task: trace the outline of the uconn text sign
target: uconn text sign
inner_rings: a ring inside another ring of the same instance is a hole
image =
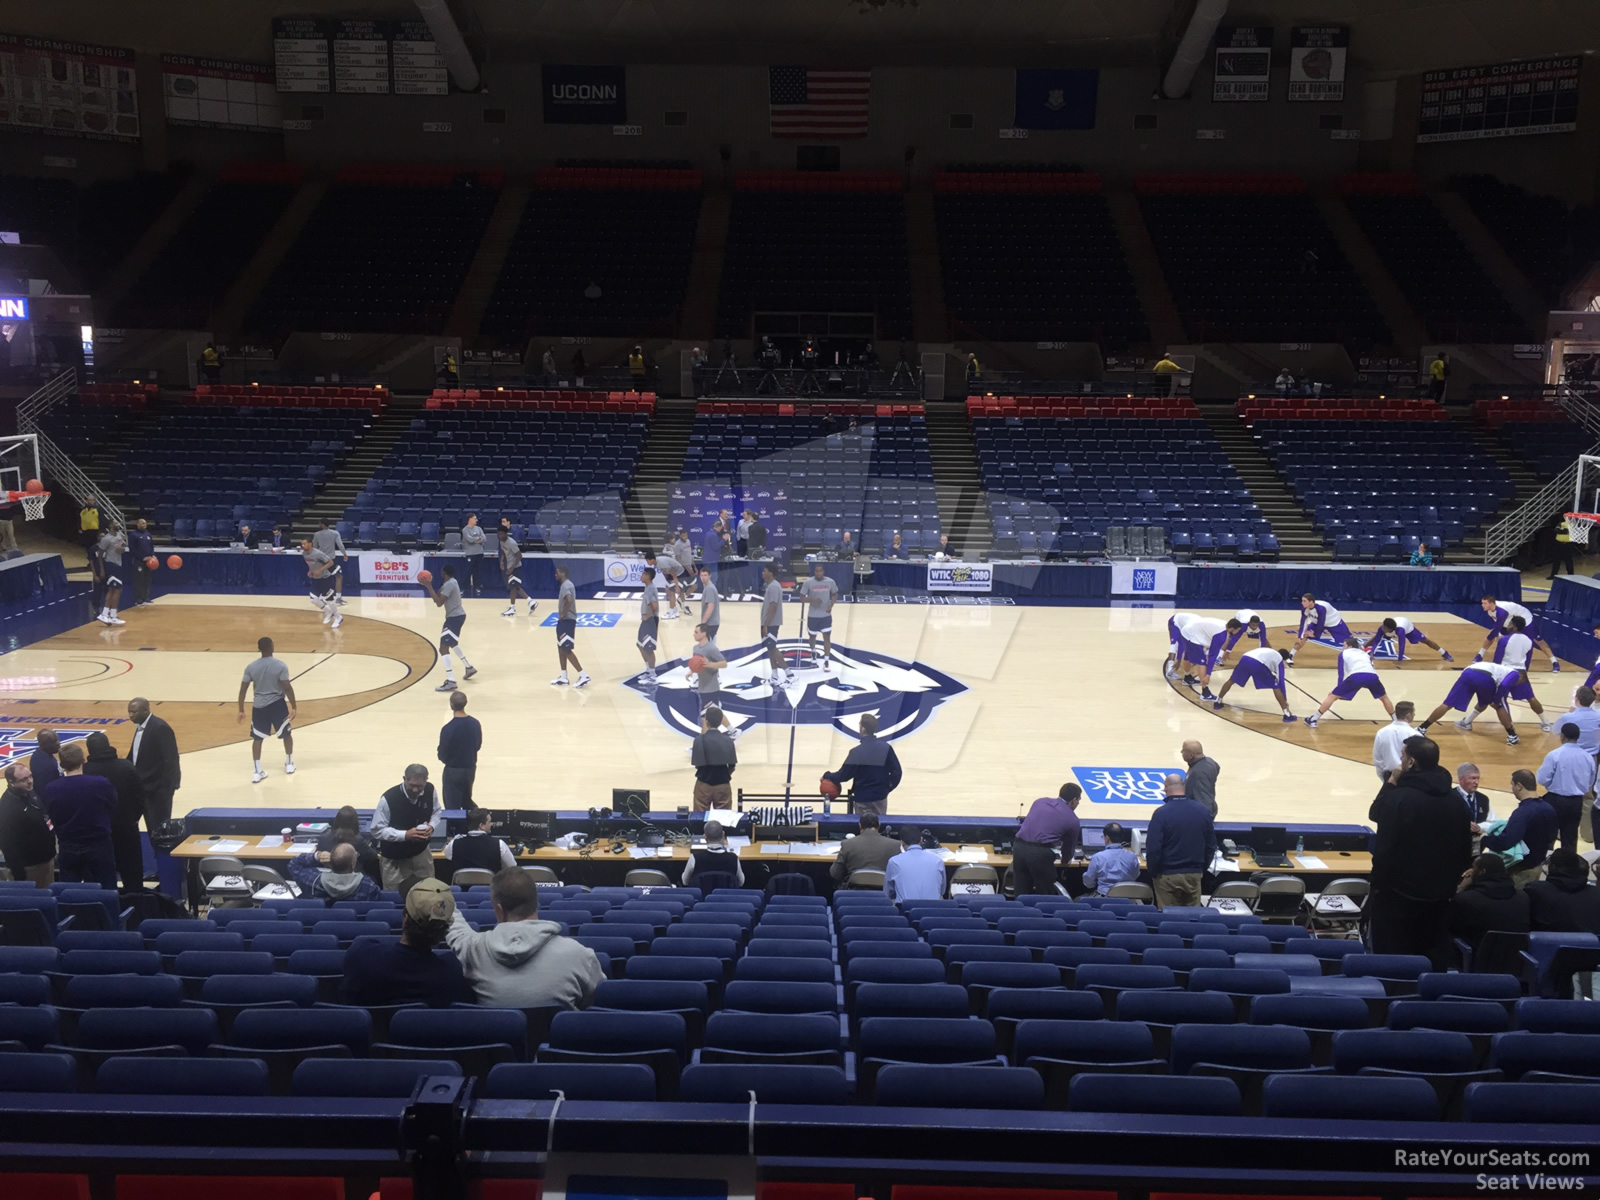
[[[614,125],[627,123],[626,87],[625,67],[617,66],[590,66],[545,64],[542,69],[544,122],[548,124],[597,124]]]
[[[24,297],[10,297],[0,296],[0,321],[25,321],[29,320],[28,300]]]

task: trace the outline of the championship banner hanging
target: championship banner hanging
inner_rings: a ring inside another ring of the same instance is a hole
[[[424,569],[424,556],[420,554],[398,554],[382,551],[360,551],[357,556],[361,583],[416,584],[418,572]]]
[[[88,139],[136,141],[141,133],[133,50],[82,44],[45,38],[0,34],[0,126]]]
[[[1302,102],[1338,102],[1344,99],[1346,66],[1349,42],[1349,27],[1341,25],[1323,26],[1294,26],[1290,32],[1290,48],[1288,100]]]
[[[1429,143],[1575,131],[1577,119],[1581,57],[1575,56],[1494,64],[1429,72],[1423,75],[1417,143]]]
[[[282,117],[271,65],[180,55],[162,56],[163,87],[167,122],[174,125],[244,129],[282,129]]]
[[[1224,26],[1218,30],[1214,61],[1213,102],[1266,102],[1269,98],[1273,29],[1267,26]]]

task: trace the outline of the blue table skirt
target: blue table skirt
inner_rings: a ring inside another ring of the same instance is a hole
[[[1180,566],[1175,604],[1197,607],[1234,607],[1245,603],[1292,609],[1304,591],[1328,596],[1341,607],[1388,605],[1414,610],[1469,605],[1489,593],[1508,599],[1520,598],[1520,575],[1509,568],[1465,568],[1353,567],[1328,564],[1283,564],[1264,566]],[[293,594],[307,590],[306,570],[299,554],[189,551],[181,571],[158,570],[155,577],[155,592],[247,592]],[[1111,567],[1105,564],[996,563],[992,595],[1027,603],[1111,601]],[[549,556],[529,555],[521,571],[526,588],[536,597],[555,594],[554,566],[565,562],[580,596],[591,597],[603,587],[603,557],[594,555]],[[876,561],[870,587],[925,595],[926,564],[900,561]],[[721,592],[760,590],[760,563],[725,562],[714,568]],[[504,589],[496,559],[485,555],[476,565],[479,591],[497,595]],[[826,571],[847,594],[855,588],[851,563],[828,561]],[[452,561],[464,582],[464,557],[429,555],[425,565],[437,575],[440,565]],[[346,591],[353,593],[361,589],[353,557],[347,567]],[[796,564],[796,574],[809,574],[805,564]]]
[[[69,585],[63,560],[58,554],[32,554],[0,562],[0,605],[11,605],[66,593]]]

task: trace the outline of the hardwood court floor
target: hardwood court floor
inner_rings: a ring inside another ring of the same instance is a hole
[[[890,807],[900,813],[1014,816],[1037,795],[1052,794],[1078,768],[1177,768],[1182,740],[1198,737],[1223,767],[1218,796],[1227,820],[1363,822],[1376,787],[1367,755],[1383,710],[1364,696],[1316,729],[1280,725],[1268,694],[1235,689],[1223,714],[1162,678],[1168,610],[900,604],[840,604],[834,632],[849,667],[831,679],[802,669],[799,687],[779,697],[760,684],[737,692],[762,715],[744,718],[735,786],[769,793],[787,781],[813,795],[819,773],[840,762],[853,742],[830,723],[809,723],[824,706],[906,712],[895,699],[921,700],[911,730],[895,744],[907,774]],[[178,731],[185,779],[175,807],[369,805],[414,760],[437,770],[436,737],[449,712],[433,650],[441,612],[422,597],[351,595],[343,628],[332,633],[304,597],[172,596],[124,614],[128,625],[112,631],[94,623],[0,657],[0,719],[6,738],[25,739],[42,725],[124,720],[127,698],[145,694]],[[501,618],[502,599],[468,599],[463,645],[481,673],[463,687],[486,731],[476,799],[492,807],[582,808],[609,804],[613,786],[648,787],[658,811],[689,803],[693,779],[678,718],[626,682],[638,673],[636,602],[582,602],[586,621],[617,613],[615,627],[579,629],[577,651],[596,682],[582,691],[549,687],[556,665],[548,597],[534,617]],[[266,747],[267,781],[251,785],[247,733],[234,718],[238,681],[262,634],[272,636],[298,678],[297,775],[285,776],[279,747]],[[1437,729],[1450,764],[1469,756],[1485,767],[1485,783],[1501,791],[1514,765],[1536,766],[1553,741],[1523,717],[1523,744],[1512,752],[1487,720],[1468,736],[1444,724]],[[1425,656],[1403,666],[1379,665],[1394,697],[1430,710],[1448,689],[1452,672]],[[719,642],[736,665],[755,655],[757,605],[729,602]],[[1482,634],[1457,617],[1418,613],[1417,622],[1465,663]],[[1320,698],[1332,683],[1332,650],[1308,645],[1290,679]],[[1535,688],[1551,711],[1564,710],[1580,673],[1536,673]],[[662,665],[690,653],[692,620],[662,621]],[[1149,804],[1084,804],[1089,819],[1148,816]],[[680,668],[664,674],[657,696],[689,704]],[[723,674],[725,686],[743,685],[758,668],[738,665]],[[788,605],[783,633],[799,637],[800,608]],[[1276,646],[1292,614],[1269,611]],[[1382,614],[1353,612],[1352,629],[1371,629]],[[124,722],[107,730],[121,751],[132,737]],[[1311,710],[1305,696],[1290,692],[1297,715]]]

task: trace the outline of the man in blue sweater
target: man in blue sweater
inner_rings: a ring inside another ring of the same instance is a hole
[[[1146,835],[1146,862],[1158,906],[1200,906],[1202,894],[1202,875],[1214,855],[1215,839],[1212,815],[1202,802],[1185,796],[1184,776],[1173,774],[1165,778],[1163,803],[1151,816]]]
[[[445,808],[471,809],[478,754],[482,746],[483,735],[480,721],[466,714],[468,698],[464,692],[456,691],[450,695],[451,718],[441,729],[437,753],[443,768],[441,781],[442,801]]]
[[[1546,796],[1539,796],[1537,782],[1532,772],[1520,768],[1511,774],[1511,789],[1518,802],[1499,832],[1485,836],[1482,844],[1484,850],[1499,852],[1508,850],[1520,843],[1526,846],[1526,854],[1511,870],[1511,878],[1519,890],[1540,878],[1546,859],[1558,838],[1560,823],[1559,813]]]

